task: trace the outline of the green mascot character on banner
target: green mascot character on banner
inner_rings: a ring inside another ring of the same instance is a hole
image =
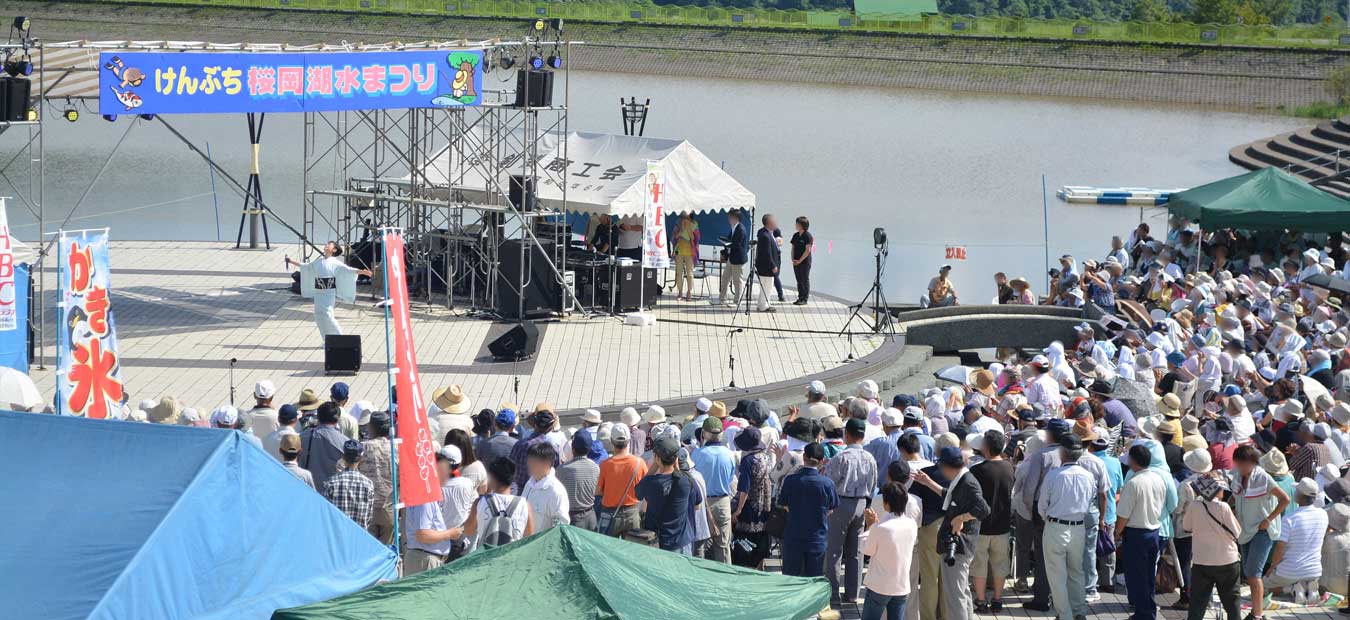
[[[432,103],[439,106],[471,105],[477,102],[479,94],[475,88],[475,75],[479,69],[482,57],[472,52],[455,52],[448,54],[447,61],[453,73],[450,94],[443,94],[435,98]]]

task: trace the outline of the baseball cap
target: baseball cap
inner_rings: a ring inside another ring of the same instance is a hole
[[[283,453],[292,454],[300,452],[301,448],[301,441],[298,434],[291,433],[280,436],[279,451]]]
[[[1042,354],[1036,354],[1032,359],[1030,363],[1031,365],[1039,367],[1046,367],[1050,365],[1049,358]]]
[[[1075,434],[1069,433],[1060,438],[1058,444],[1061,448],[1068,450],[1082,450],[1084,446],[1081,439]]]
[[[904,416],[903,412],[893,407],[888,407],[881,413],[881,422],[883,426],[889,426],[893,427],[902,425]]]
[[[965,465],[964,457],[960,449],[956,447],[948,446],[941,449],[937,456],[937,462],[942,465],[953,467],[961,467]]]
[[[712,405],[712,401],[705,397],[701,397],[695,401],[695,408],[698,412],[702,413],[706,413]]]
[[[720,435],[724,430],[724,423],[720,418],[708,417],[702,422],[702,430],[705,435]]]
[[[503,409],[495,415],[495,422],[499,427],[508,428],[514,426],[516,423],[516,412],[511,409]]]
[[[866,421],[859,418],[851,418],[846,421],[845,426],[846,432],[856,434],[864,434],[866,431]]]
[[[844,421],[837,415],[832,415],[823,416],[820,421],[823,430],[828,431],[838,430],[844,427]]]
[[[283,404],[278,410],[278,421],[284,424],[288,424],[298,419],[299,413],[297,409],[291,404]]]
[[[822,395],[826,393],[826,386],[822,381],[814,380],[808,384],[807,389],[809,393]]]
[[[348,439],[343,445],[343,456],[345,460],[352,461],[358,459],[364,454],[365,448],[360,442],[354,439]]]
[[[982,449],[984,441],[984,434],[976,432],[965,435],[965,441],[971,450],[975,451],[979,451]]]
[[[1031,405],[1029,409],[1023,409],[1018,411],[1018,416],[1020,420],[1027,421],[1035,421],[1043,419],[1047,416],[1043,405],[1037,403]]]
[[[621,442],[628,442],[631,438],[631,434],[627,425],[623,424],[616,424],[611,428],[610,435],[610,440],[612,443]]]
[[[438,460],[442,459],[454,464],[458,464],[462,462],[462,452],[456,445],[445,445],[437,453]]]
[[[903,419],[907,422],[921,422],[923,418],[923,411],[916,406],[907,406],[903,411]]]
[[[1063,435],[1070,434],[1071,426],[1069,422],[1063,419],[1057,418],[1051,420],[1047,423],[1046,428],[1050,433],[1052,437],[1062,437]]]
[[[677,456],[680,448],[679,440],[668,436],[664,436],[657,439],[653,442],[653,453],[658,457],[664,459],[670,459]]]
[[[350,414],[358,420],[358,424],[363,426],[369,424],[371,415],[374,409],[373,404],[369,401],[362,400],[352,404]]]
[[[273,397],[275,393],[275,387],[272,381],[263,379],[255,383],[254,396],[259,399],[269,399]]]
[[[349,395],[349,386],[344,382],[335,382],[330,389],[330,396],[335,401],[344,401],[348,399]]]
[[[1320,494],[1320,487],[1314,479],[1305,477],[1305,478],[1300,479],[1295,488],[1296,494],[1311,497],[1316,497],[1319,492]]]
[[[210,423],[215,426],[232,426],[238,422],[239,416],[239,412],[235,407],[228,405],[223,405],[213,410],[210,419]]]

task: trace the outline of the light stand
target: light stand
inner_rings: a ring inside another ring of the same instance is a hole
[[[870,289],[857,304],[849,307],[853,310],[839,335],[849,334],[850,340],[850,350],[852,333],[850,329],[852,322],[856,319],[861,320],[874,333],[888,332],[888,337],[894,337],[896,333],[895,324],[885,297],[882,282],[884,260],[888,255],[888,243],[884,229],[878,228],[874,230],[875,263],[874,280]],[[874,320],[869,322],[865,317],[861,317],[861,311],[868,306],[868,298],[872,299],[871,307],[874,313]],[[848,361],[854,359],[851,349]]]
[[[234,369],[238,359],[232,357],[229,361],[229,381],[230,403],[233,407],[235,403],[236,392],[234,374]]]

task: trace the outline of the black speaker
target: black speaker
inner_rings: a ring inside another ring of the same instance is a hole
[[[359,335],[326,335],[324,343],[324,369],[326,374],[341,373],[359,373],[361,364],[361,340]]]
[[[6,76],[0,79],[0,120],[7,122],[15,122],[26,121],[30,103],[31,83],[29,79]]]
[[[520,323],[504,334],[488,344],[488,348],[494,360],[505,361],[523,360],[531,357],[537,352],[539,331],[533,323],[528,321]]]
[[[514,107],[543,107],[551,106],[553,86],[553,71],[538,71],[521,69],[517,71],[517,77]]]
[[[498,278],[496,283],[495,308],[499,316],[510,319],[521,319],[546,316],[562,309],[561,285],[549,264],[555,254],[553,242],[541,240],[537,246],[533,241],[512,239],[502,242],[498,247]],[[525,285],[521,287],[522,243],[524,247]],[[524,298],[523,315],[520,301],[522,294]]]
[[[639,309],[640,304],[648,309],[655,306],[661,291],[661,285],[657,280],[657,270],[640,268],[636,265],[629,266],[613,266],[613,282],[615,287],[613,295],[614,305],[611,309],[616,312],[634,311]],[[605,306],[609,305],[611,298],[609,275],[605,274],[602,281],[597,283],[599,302]],[[644,288],[639,288],[639,276],[643,279]]]
[[[528,178],[522,175],[510,175],[508,198],[513,206],[522,211],[532,211],[536,210],[535,178]]]

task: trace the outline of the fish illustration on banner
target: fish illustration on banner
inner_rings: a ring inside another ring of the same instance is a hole
[[[412,333],[404,257],[404,240],[398,229],[384,229],[383,236],[385,275],[388,304],[386,318],[393,330],[393,348],[388,361],[388,372],[395,375],[395,401],[397,405],[396,429],[399,441],[397,449],[399,502],[408,507],[442,500],[442,495],[435,467],[435,457],[419,375]]]
[[[648,161],[645,185],[646,196],[645,203],[643,257],[643,268],[666,268],[670,266],[670,259],[665,224],[665,210],[664,210],[666,186],[664,182],[664,172],[660,162]]]
[[[61,232],[56,250],[58,257],[59,315],[58,338],[57,407],[60,414],[97,418],[120,417],[125,400],[114,320],[109,293],[110,277],[108,229]]]
[[[18,293],[15,276],[15,265],[13,251],[13,241],[7,218],[7,206],[4,198],[0,198],[0,332],[16,330],[18,326],[18,306],[17,301]]]
[[[100,54],[99,111],[102,115],[270,112],[301,112],[477,106],[482,104],[484,51],[480,49],[462,50],[415,50],[364,52],[291,52],[279,53],[193,52],[128,52]]]

